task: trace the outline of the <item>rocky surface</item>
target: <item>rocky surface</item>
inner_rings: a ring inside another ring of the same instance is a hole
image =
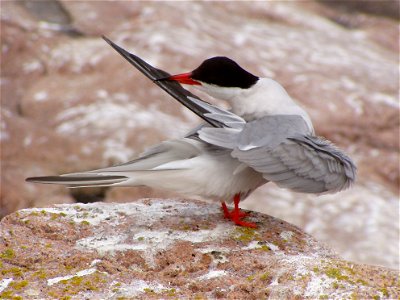
[[[300,229],[279,219],[258,213],[251,213],[250,220],[258,225],[257,230],[235,226],[229,221],[225,221],[217,204],[177,199],[142,199],[128,204],[107,203],[57,205],[52,207],[24,209],[5,217],[0,224],[0,298],[43,299],[244,299],[395,299],[400,296],[398,272],[380,267],[355,264],[341,259]]]
[[[1,1],[1,184],[0,215],[4,216],[20,208],[78,201],[127,201],[148,196],[168,196],[145,188],[78,191],[71,192],[61,187],[26,184],[23,179],[29,176],[57,174],[107,166],[131,159],[145,148],[166,138],[179,137],[199,120],[154,86],[126,62],[99,37],[103,34],[153,64],[173,73],[191,70],[206,58],[215,55],[228,55],[255,74],[272,77],[282,83],[289,93],[305,107],[312,117],[317,133],[335,142],[355,159],[359,168],[358,182],[353,189],[336,195],[319,197],[292,193],[268,184],[260,189],[242,204],[248,208],[282,218],[299,226],[320,240],[329,244],[348,259],[393,267],[399,266],[399,185],[398,27],[398,1],[384,1],[377,6],[371,1],[361,6],[344,2],[326,4],[319,2],[220,2],[214,3],[139,2],[42,1]]]

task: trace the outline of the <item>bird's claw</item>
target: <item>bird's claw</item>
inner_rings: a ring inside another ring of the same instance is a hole
[[[250,215],[250,213],[239,211],[241,210],[235,207],[232,211],[229,211],[229,210],[224,202],[222,202],[222,207],[221,207],[224,214],[224,218],[228,219],[234,222],[236,225],[246,227],[255,228],[258,226],[254,223],[242,221],[242,219]]]

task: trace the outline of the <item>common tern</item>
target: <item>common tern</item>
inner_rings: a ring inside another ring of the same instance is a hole
[[[232,60],[226,57],[214,57],[206,60],[197,68],[191,72],[174,75],[153,67],[138,57],[103,37],[112,47],[140,71],[168,93],[199,116],[206,122],[193,130],[183,138],[165,141],[143,152],[138,158],[120,165],[84,172],[64,174],[59,176],[31,177],[25,180],[33,182],[65,185],[72,188],[94,186],[145,186],[177,192],[184,195],[199,196],[221,202],[224,217],[230,219],[237,225],[256,228],[256,224],[244,221],[247,214],[240,211],[239,202],[244,199],[260,186],[270,181],[295,192],[320,194],[337,192],[347,188],[355,181],[356,167],[351,159],[329,141],[315,135],[311,120],[307,113],[293,100],[279,83],[271,79],[258,77],[245,70]],[[227,101],[231,106],[231,110],[223,109],[204,101],[185,89],[180,84],[191,85],[218,99]],[[234,209],[230,211],[225,203],[234,202]]]

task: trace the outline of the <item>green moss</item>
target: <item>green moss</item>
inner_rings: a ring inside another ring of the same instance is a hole
[[[380,298],[380,296],[379,295],[376,295],[374,296],[373,297],[374,300],[379,300]]]
[[[313,270],[313,272],[318,273],[320,271],[318,267],[314,267]]]
[[[27,280],[23,280],[21,281],[14,281],[9,284],[9,287],[13,288],[15,290],[20,290],[22,289],[28,285],[28,281]]]
[[[320,294],[319,299],[329,299],[329,296],[325,294],[321,295]]]
[[[102,273],[96,272],[88,276],[74,276],[68,279],[61,280],[60,283],[64,285],[63,294],[68,295],[74,295],[78,294],[81,290],[92,291],[98,291],[100,284],[107,281],[103,279],[104,275]],[[61,298],[58,295],[57,299]]]
[[[46,279],[48,276],[46,272],[42,269],[41,270],[35,271],[33,274],[34,277],[41,279]]]
[[[52,299],[59,299],[60,297],[60,295],[54,291],[48,291],[47,295],[48,294]]]
[[[0,273],[3,275],[11,274],[16,277],[21,277],[23,276],[23,272],[24,270],[20,268],[16,267],[12,267],[12,268],[0,270],[2,271]]]
[[[266,245],[262,245],[259,247],[255,249],[260,250],[267,252],[272,250],[271,249],[271,248]]]
[[[108,282],[104,279],[105,275],[104,274],[97,271],[94,274],[94,278],[93,282],[98,283],[103,283]]]
[[[90,222],[89,222],[85,220],[84,220],[80,222],[81,225],[88,226],[90,225]]]
[[[84,285],[87,290],[93,291],[97,291],[98,289],[98,287],[94,285],[91,281],[86,281],[85,280]]]
[[[4,275],[8,274],[9,273],[9,269],[3,269],[2,271],[1,269],[1,274]]]
[[[185,231],[190,231],[191,230],[191,226],[186,224],[182,226],[182,230]]]
[[[349,274],[354,275],[356,275],[356,273],[353,268],[347,266],[343,266],[343,270],[346,270]]]
[[[64,296],[59,299],[61,300],[70,300],[71,298],[71,296]]]
[[[73,207],[75,208],[74,209],[77,211],[82,211],[83,209],[83,208],[77,205]]]
[[[2,291],[4,292],[0,293],[0,299],[12,299],[13,297],[13,291]]]
[[[237,227],[234,232],[233,235],[233,239],[237,240],[235,241],[240,241],[246,243],[248,243],[254,240],[259,240],[260,238],[258,233],[256,229],[247,227]]]
[[[368,284],[365,280],[361,279],[357,279],[356,282],[356,283],[366,286],[368,286]]]
[[[176,295],[176,289],[172,288],[172,289],[163,290],[163,293],[167,294],[167,296],[172,297]]]
[[[144,288],[143,291],[147,294],[155,294],[155,291],[152,289],[148,288]]]
[[[30,213],[29,216],[39,216],[39,212],[34,211]]]
[[[0,254],[0,258],[7,259],[11,259],[15,257],[15,253],[13,249],[9,248],[7,248]]]
[[[60,283],[65,284],[77,285],[81,285],[83,280],[83,277],[79,276],[75,276],[69,279],[61,280]]]
[[[64,265],[65,269],[68,271],[72,270],[74,267],[71,265]]]
[[[252,281],[254,280],[255,276],[256,275],[251,275],[246,278],[246,279],[251,282]]]
[[[44,216],[48,215],[46,214],[48,213],[44,210],[41,210],[41,214]]]
[[[342,275],[341,271],[339,269],[335,268],[328,268],[325,273],[328,277],[333,278],[338,280],[342,280],[349,281],[349,277],[345,275]]]
[[[50,213],[51,217],[49,218],[52,220],[56,220],[62,217],[66,217],[67,215],[66,213],[62,212],[60,213]]]
[[[270,274],[267,272],[266,272],[264,273],[260,276],[260,278],[263,282],[264,281],[268,280],[270,278]]]
[[[138,237],[138,241],[143,241],[144,239],[144,237]]]
[[[386,287],[382,288],[379,290],[382,292],[383,296],[388,297],[389,297],[389,295],[388,291]]]

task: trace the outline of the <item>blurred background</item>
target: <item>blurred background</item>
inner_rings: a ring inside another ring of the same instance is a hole
[[[101,39],[102,34],[154,65],[171,73],[179,73],[192,70],[206,58],[217,55],[229,56],[254,74],[275,79],[287,89],[290,95],[304,106],[312,118],[318,135],[323,135],[345,150],[357,163],[359,170],[358,180],[354,187],[338,194],[322,196],[296,194],[269,184],[259,189],[241,205],[246,208],[266,213],[293,223],[334,249],[348,260],[399,268],[399,86],[398,58],[399,32],[399,1],[347,1],[251,2],[174,2],[86,1],[48,0],[43,1],[1,1],[1,184],[0,217],[22,208],[46,206],[56,203],[131,201],[138,198],[172,196],[149,188],[89,189],[69,190],[60,186],[28,184],[23,180],[29,176],[52,175],[104,167],[130,160],[146,148],[162,140],[181,136],[192,127],[199,123],[199,119],[151,83]]]

